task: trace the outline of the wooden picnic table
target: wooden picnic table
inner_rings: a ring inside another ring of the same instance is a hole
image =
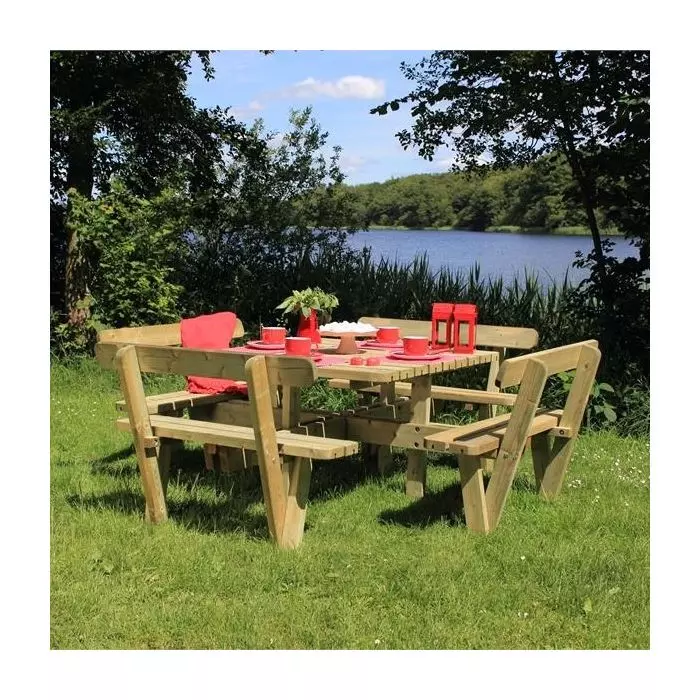
[[[442,373],[498,361],[499,356],[497,351],[477,350],[470,354],[442,353],[442,359],[415,361],[400,360],[387,357],[393,350],[360,347],[360,353],[353,355],[335,355],[338,342],[324,338],[318,348],[324,357],[316,364],[318,378],[349,380],[351,390],[379,387],[379,402],[356,412],[340,416],[329,417],[319,428],[327,436],[343,436],[371,445],[376,445],[379,452],[378,459],[386,458],[390,445],[407,448],[408,463],[406,477],[406,494],[420,498],[424,493],[426,477],[426,451],[423,438],[432,433],[442,430],[449,426],[430,422],[430,405],[432,377]],[[314,420],[302,414],[299,388],[282,387],[281,407],[282,411],[281,427],[286,429],[301,428],[313,429]],[[350,365],[350,357],[379,357],[382,363],[378,366]],[[396,382],[411,382],[411,395],[398,402],[395,388]],[[226,422],[227,416],[235,420],[228,412],[225,404],[218,404],[213,419]],[[275,354],[244,346],[230,350],[248,355]]]

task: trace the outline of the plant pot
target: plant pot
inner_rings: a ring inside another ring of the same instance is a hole
[[[318,328],[318,324],[317,311],[313,308],[309,317],[305,317],[301,312],[299,315],[299,321],[297,329],[297,336],[306,337],[311,338],[312,342],[317,344],[321,342],[321,337]]]

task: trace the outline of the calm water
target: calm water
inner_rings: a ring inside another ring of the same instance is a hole
[[[546,288],[552,281],[561,282],[568,270],[570,282],[578,282],[586,276],[586,271],[570,267],[578,249],[586,256],[592,249],[592,242],[589,236],[571,236],[540,234],[492,233],[461,231],[378,230],[366,232],[358,232],[348,238],[352,248],[360,249],[365,246],[371,247],[373,260],[378,260],[383,257],[391,261],[412,262],[415,256],[427,252],[431,269],[437,271],[442,267],[464,272],[475,263],[479,262],[482,278],[502,276],[506,284],[516,277],[523,278],[525,269],[538,275],[541,285]],[[631,256],[637,257],[637,249],[623,238],[614,237],[614,254],[620,258]]]

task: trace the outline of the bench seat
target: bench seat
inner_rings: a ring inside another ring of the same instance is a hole
[[[163,414],[174,413],[197,406],[211,405],[225,401],[238,399],[242,399],[242,395],[234,393],[200,394],[194,393],[184,390],[155,395],[147,396],[146,401],[148,414]],[[126,404],[124,400],[118,400],[116,404],[117,409],[121,411],[126,411]]]
[[[155,437],[190,441],[251,450],[257,449],[253,427],[236,426],[168,416],[153,415],[150,420],[152,430]],[[322,437],[293,433],[288,430],[276,430],[276,439],[280,455],[315,459],[328,460],[349,456],[358,453],[359,443],[355,441]],[[121,430],[130,432],[131,428],[128,417],[116,420],[117,426]]]
[[[457,387],[431,386],[431,399],[443,400],[484,405],[494,405],[513,406],[518,395],[498,392],[467,389]],[[396,396],[410,396],[413,384],[406,382],[395,382]],[[331,387],[339,389],[350,389],[350,380],[342,379],[332,379],[328,382]],[[380,385],[373,385],[356,389],[362,393],[380,394]]]
[[[456,454],[479,456],[498,450],[505,435],[511,414],[461,426],[457,426],[441,432],[435,433],[424,439],[426,448],[436,451],[447,451]],[[556,431],[556,435],[561,435],[561,431],[557,427],[563,411],[559,409],[553,410],[541,409],[533,419],[527,431],[527,437],[550,431]],[[493,420],[492,427],[483,425]]]

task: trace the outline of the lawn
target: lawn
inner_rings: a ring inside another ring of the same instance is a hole
[[[523,460],[498,530],[484,537],[465,529],[455,458],[430,454],[427,497],[415,503],[403,494],[404,455],[395,454],[395,470],[383,479],[367,471],[360,459],[315,464],[305,538],[297,551],[279,551],[268,541],[258,473],[220,477],[204,472],[201,449],[187,447],[175,458],[168,496],[171,520],[156,528],[143,523],[143,499],[130,437],[114,429],[114,403],[120,396],[116,375],[86,361],[72,366],[53,364],[51,377],[51,648],[59,649],[649,649],[649,442],[598,432],[581,436],[559,501],[542,503],[535,493],[529,457]],[[151,393],[166,389],[154,382]]]

